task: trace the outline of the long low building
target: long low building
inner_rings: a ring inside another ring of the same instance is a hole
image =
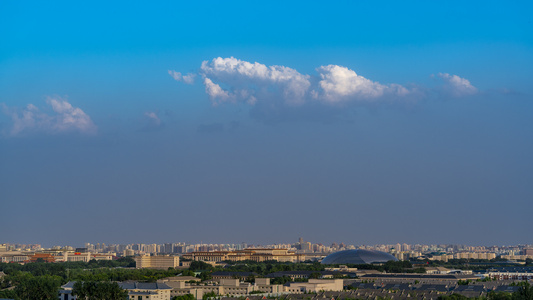
[[[232,261],[242,261],[249,260],[259,262],[268,261],[272,260],[282,262],[300,262],[305,261],[306,258],[304,254],[300,254],[292,252],[287,249],[276,249],[254,248],[249,248],[249,249],[234,251],[199,251],[187,253],[181,256],[182,258],[197,261],[213,262]]]
[[[518,272],[498,271],[491,271],[493,272],[488,272],[486,275],[492,279],[495,280],[514,280],[525,281],[532,280],[533,278],[533,272]]]
[[[221,296],[229,296],[234,297],[247,296],[253,293],[259,293],[270,296],[277,296],[288,293],[297,294],[307,293],[321,291],[343,291],[343,279],[310,279],[309,282],[293,282],[286,285],[270,284],[270,278],[255,278],[255,284],[247,282],[242,282],[238,279],[220,279],[220,283],[202,284],[190,283],[183,281],[178,281],[179,278],[175,277],[157,281],[172,287],[170,294],[171,297],[180,296],[188,294],[192,294],[197,299],[202,299],[205,294],[210,293]]]
[[[343,291],[343,279],[309,279],[309,282],[294,282],[290,283],[288,287],[286,287],[286,291],[290,293],[315,293],[321,291]]]
[[[46,252],[24,253],[14,252],[14,254],[9,253],[0,256],[0,262],[11,263],[24,263],[41,261],[53,263],[54,262],[88,262],[91,260],[112,260],[116,253],[110,253],[106,254],[86,252],[63,251],[61,252]]]
[[[366,274],[359,277],[359,278],[367,280],[395,280],[399,281],[410,280],[416,280],[423,281],[421,280],[444,281],[474,280],[480,279],[480,277],[474,275],[452,274],[427,274],[405,273],[377,273],[375,274]]]

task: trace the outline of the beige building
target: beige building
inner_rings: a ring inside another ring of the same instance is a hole
[[[290,287],[285,287],[287,292],[292,293],[304,293],[326,291],[343,291],[343,279],[309,279],[309,282],[296,282],[290,283]]]
[[[515,280],[520,281],[524,280],[525,281],[532,280],[533,278],[533,273],[527,272],[491,272],[487,273],[487,276],[494,280]]]
[[[157,281],[173,288],[170,292],[170,297],[192,294],[197,299],[201,299],[206,293],[213,293],[222,296],[234,297],[247,296],[254,292],[260,292],[264,295],[269,296],[278,296],[282,294],[295,293],[300,293],[324,291],[342,291],[343,287],[343,279],[326,280],[316,279],[310,279],[309,282],[293,283],[289,287],[281,285],[270,285],[270,278],[255,278],[255,284],[245,282],[241,282],[237,279],[220,279],[220,283],[214,282],[207,284],[190,283],[186,281],[179,280],[179,276],[164,279]]]
[[[130,282],[118,282],[120,287],[128,292],[128,300],[171,300],[170,292],[172,288],[163,283],[152,283]],[[72,295],[72,293],[74,286],[75,281],[71,281],[66,284],[61,286],[62,289],[59,292],[58,300],[75,300],[78,298]]]
[[[130,300],[171,300],[171,292],[172,288],[167,285],[163,283],[156,283],[124,282],[119,284],[122,288],[128,291],[128,296]]]
[[[525,260],[529,258],[529,259],[533,259],[533,255],[502,255],[501,258],[509,260]]]
[[[5,254],[1,256],[0,257],[0,262],[5,263],[20,263],[24,262],[29,261],[30,258],[29,255],[23,254]]]
[[[141,256],[137,256],[134,258],[136,263],[136,268],[143,268],[162,269],[175,268],[179,266],[179,256],[155,256],[143,255]]]
[[[200,251],[188,253],[183,255],[182,258],[198,261],[212,262],[231,261],[239,261],[250,260],[258,262],[268,261],[271,260],[283,262],[303,262],[306,258],[304,254],[299,254],[291,252],[287,249],[276,249],[254,248],[235,251]]]
[[[446,262],[451,259],[483,259],[488,260],[496,258],[496,254],[495,253],[487,252],[459,252],[461,253],[449,254],[444,254],[436,256],[431,257],[430,260],[435,260],[444,261]]]
[[[91,260],[112,260],[114,256],[114,253],[104,254],[85,252],[70,252],[66,251],[61,253],[55,253],[54,257],[56,262],[77,262],[79,261],[84,262],[88,262]]]

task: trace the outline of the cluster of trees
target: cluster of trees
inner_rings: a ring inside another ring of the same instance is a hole
[[[280,262],[276,261],[254,262],[256,261],[244,261],[240,262],[226,262],[229,264],[224,268],[219,271],[244,272],[252,272],[256,273],[260,275],[265,275],[276,272],[287,271],[325,271],[325,266],[317,262],[301,263]]]
[[[34,299],[38,300],[53,299],[57,298],[58,291],[62,283],[62,278],[58,276],[50,275],[35,276],[26,272],[24,273],[20,273],[10,278],[8,283],[4,278],[1,284],[2,288],[11,286],[15,286],[15,288],[0,291],[0,298],[25,299]]]
[[[72,294],[80,299],[97,300],[124,300],[128,299],[128,292],[120,287],[116,282],[109,282],[87,281],[78,281],[74,284]]]
[[[86,281],[118,281],[133,280],[153,282],[161,278],[178,275],[181,271],[173,269],[165,270],[139,269],[132,269],[125,267],[102,267],[102,265],[109,264],[114,266],[120,264],[130,265],[129,261],[122,264],[119,258],[119,262],[111,261],[104,264],[103,261],[91,261],[87,263],[80,262],[72,263],[42,263],[38,262],[25,264],[26,265],[0,263],[0,270],[7,274],[2,282],[0,282],[0,287],[9,287],[9,283],[21,274],[30,274],[34,276],[42,276],[47,275],[60,277],[64,283],[71,281],[81,280]]]
[[[0,270],[7,274],[12,274],[18,272],[28,272],[35,276],[50,275],[62,276],[62,277],[66,276],[69,271],[76,270],[98,269],[103,268],[135,268],[135,261],[130,257],[125,257],[116,260],[104,261],[92,260],[88,262],[71,262],[51,263],[47,263],[41,260],[34,263],[29,263],[24,265],[13,263],[0,263]]]
[[[187,294],[179,296],[175,296],[171,299],[174,300],[196,300],[196,298],[191,294]],[[212,291],[211,292],[205,293],[202,297],[203,300],[207,300],[207,299],[219,297],[219,295]]]
[[[196,300],[196,298],[191,294],[186,294],[184,295],[171,297],[173,298],[170,300]]]
[[[122,259],[110,261],[99,261],[93,260],[87,263],[81,262],[48,263],[42,262],[29,263],[24,265],[9,263],[0,263],[0,271],[2,271],[7,275],[0,279],[0,298],[21,299],[56,299],[58,291],[62,285],[69,281],[98,282],[124,281],[130,280],[154,282],[158,279],[178,275],[181,271],[172,269],[168,270],[134,269],[130,269],[131,265],[135,266],[134,260],[130,258],[120,258]]]

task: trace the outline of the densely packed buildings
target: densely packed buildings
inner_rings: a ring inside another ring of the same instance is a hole
[[[300,238],[298,242],[290,244],[250,245],[245,243],[237,244],[197,244],[175,243],[153,244],[124,244],[86,243],[83,248],[75,248],[71,246],[55,246],[49,249],[45,249],[38,244],[0,244],[0,262],[21,262],[30,261],[37,254],[50,254],[51,257],[46,256],[40,257],[48,261],[86,261],[92,259],[110,259],[117,256],[130,256],[163,254],[180,255],[187,259],[208,261],[239,260],[248,260],[263,261],[271,259],[281,261],[299,262],[306,260],[318,260],[330,253],[343,250],[356,249],[376,250],[389,253],[401,260],[410,260],[420,258],[445,261],[452,259],[493,259],[498,257],[509,260],[520,260],[533,259],[533,246],[529,245],[499,246],[475,246],[440,244],[436,245],[409,244],[365,245],[354,246],[342,243],[333,243],[329,246],[307,242]],[[268,249],[261,251],[257,249]]]

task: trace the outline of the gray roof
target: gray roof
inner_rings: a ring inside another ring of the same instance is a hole
[[[424,284],[420,287],[416,289],[422,291],[433,291],[446,292],[448,291],[448,287],[446,285],[430,284]]]
[[[60,287],[63,288],[72,289],[74,285],[77,282],[75,281],[70,281],[65,284]]]
[[[156,290],[169,289],[173,289],[164,283],[154,282],[150,283],[136,282],[122,282],[124,283],[119,283],[119,286],[124,289],[129,290],[139,289],[142,290]]]
[[[356,283],[352,284],[352,286],[357,288],[360,289],[375,289],[375,285],[372,283]]]
[[[277,277],[290,276],[294,276],[298,275],[303,276],[308,276],[312,274],[314,272],[312,271],[280,271],[278,272],[271,273],[267,275],[266,276],[266,277],[273,278]],[[318,271],[317,271],[317,272],[321,273]]]
[[[394,284],[390,283],[392,284],[387,284],[382,287],[381,288],[381,289],[392,290],[410,290],[411,288],[409,284]]]
[[[158,293],[154,291],[140,291],[134,292],[136,291],[131,291],[127,294],[132,295],[140,295],[138,296],[147,295],[157,295]]]
[[[235,276],[244,277],[253,276],[257,276],[260,275],[254,272],[240,272],[222,271],[218,271],[216,272],[211,273],[211,276]]]
[[[452,291],[457,292],[482,292],[485,290],[483,285],[459,285]]]
[[[494,291],[499,292],[508,292],[512,293],[520,289],[520,286],[513,286],[504,285],[496,287]]]
[[[129,281],[130,282],[118,282],[118,284],[122,289],[131,290],[137,289],[144,290],[154,290],[171,289],[173,288],[164,283],[158,282],[149,283]],[[60,286],[64,289],[72,289],[76,281],[70,281],[64,285]]]
[[[394,278],[401,279],[399,278],[412,279],[448,279],[452,280],[469,279],[477,279],[479,278],[473,275],[449,274],[426,274],[404,273],[378,273],[376,274],[367,274],[360,276],[363,278]]]

